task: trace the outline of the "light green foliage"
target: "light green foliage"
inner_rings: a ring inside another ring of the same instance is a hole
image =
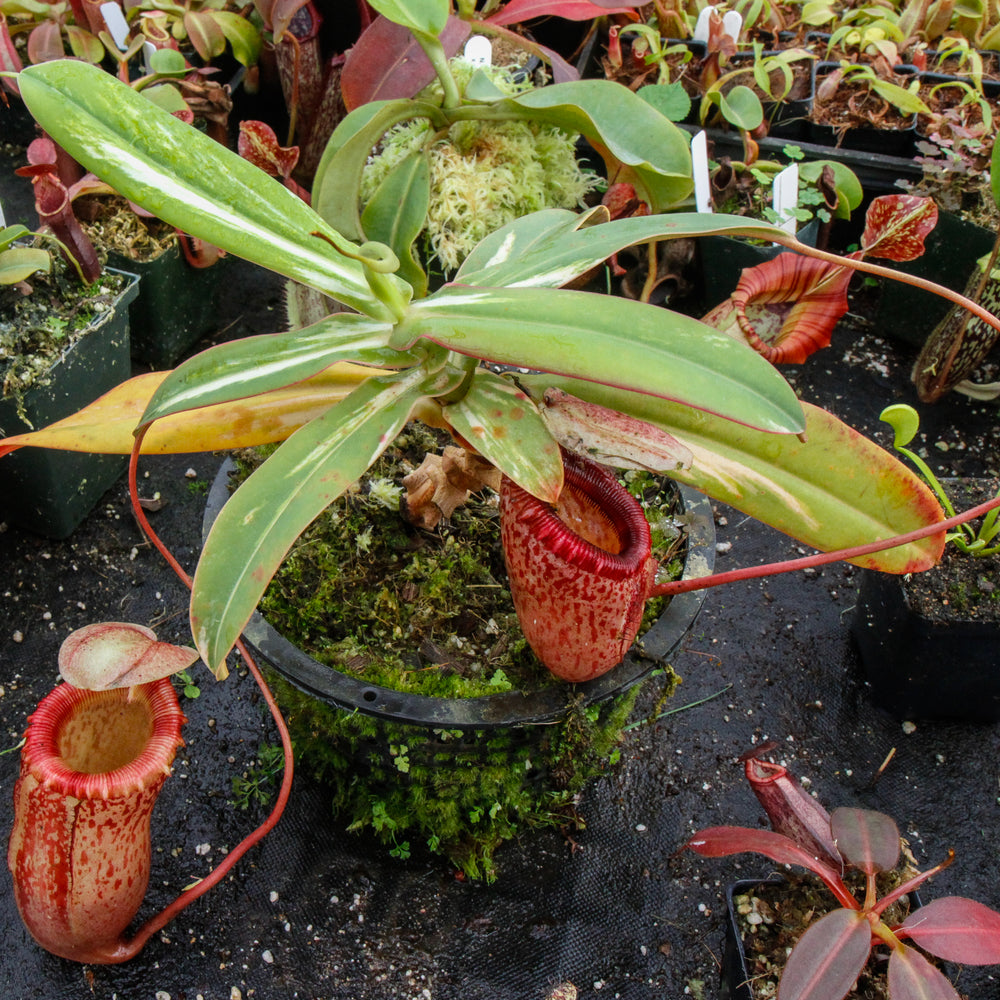
[[[935,492],[948,516],[955,516],[955,508],[945,488],[921,456],[908,447],[915,437],[919,429],[919,416],[916,410],[907,404],[894,404],[881,411],[880,419],[889,424],[894,430],[894,448],[911,462]],[[960,525],[945,537],[963,554],[979,557],[991,556],[1000,553],[1000,507],[995,507],[984,516],[978,527],[967,523]]]
[[[15,242],[31,235],[25,226],[15,225],[0,230],[0,285],[12,285],[22,282],[37,272],[41,271],[47,273],[51,270],[51,257],[48,251],[39,247],[16,246]]]
[[[189,699],[195,699],[199,697],[201,693],[200,689],[194,681],[189,671],[178,671],[175,676],[182,684],[182,690],[185,697]]]
[[[262,418],[256,441],[288,435],[263,475],[249,479],[216,519],[195,574],[190,615],[194,641],[211,669],[222,675],[226,657],[285,552],[332,499],[363,475],[412,414],[433,423],[489,418],[496,425],[476,439],[482,455],[535,496],[551,500],[561,483],[558,449],[536,399],[496,391],[496,377],[475,359],[553,373],[581,382],[573,391],[580,399],[614,375],[614,410],[635,416],[655,398],[654,422],[688,426],[691,409],[698,409],[701,460],[686,476],[710,492],[723,483],[714,462],[746,428],[762,434],[737,460],[752,478],[793,451],[778,441],[804,430],[803,408],[783,378],[760,355],[696,320],[642,303],[560,289],[627,245],[713,231],[751,233],[792,245],[789,235],[757,221],[680,213],[606,221],[553,209],[519,219],[498,233],[502,242],[462,282],[421,298],[395,270],[399,259],[386,244],[351,241],[360,208],[356,187],[371,151],[392,126],[420,116],[443,128],[468,119],[539,122],[583,134],[656,211],[680,204],[692,191],[687,137],[644,101],[611,80],[579,80],[505,97],[480,73],[461,96],[445,63],[433,62],[446,94],[442,107],[418,101],[379,102],[354,110],[337,128],[318,169],[312,208],[264,173],[96,68],[67,60],[31,66],[18,75],[22,98],[39,124],[80,163],[168,224],[333,297],[348,308],[304,330],[219,345],[186,362],[160,384],[138,422],[143,427],[177,414],[180,437],[197,430],[198,447],[211,451],[238,431],[231,420],[205,424],[210,404],[238,401],[242,413],[282,401]],[[749,512],[809,543],[829,548],[829,533],[858,542],[886,536],[871,523],[869,493],[873,480],[895,499],[915,494],[866,452],[862,441],[831,435],[823,456],[822,485],[831,481],[828,467],[860,469],[833,517],[818,517],[814,504],[804,500],[800,467],[791,494],[756,490]],[[353,375],[356,388],[326,377],[337,360],[390,368],[394,374]],[[133,444],[105,415],[95,430],[100,446],[114,452]],[[912,500],[905,516],[894,515],[891,527],[926,524],[920,504]],[[910,565],[923,554],[902,550],[877,561]],[[346,230],[327,221],[344,214]],[[723,460],[733,481],[731,452]],[[398,0],[411,13],[426,9]],[[812,455],[794,455],[799,466]]]

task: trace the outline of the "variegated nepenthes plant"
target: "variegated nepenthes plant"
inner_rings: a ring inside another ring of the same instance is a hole
[[[73,62],[53,62],[23,70],[18,80],[24,101],[40,125],[76,159],[130,199],[181,230],[327,294],[344,308],[307,328],[241,340],[209,349],[170,372],[138,376],[72,417],[37,432],[0,442],[0,452],[23,446],[143,454],[225,449],[276,441],[284,442],[228,502],[207,539],[193,582],[191,624],[195,642],[208,667],[223,677],[225,659],[284,555],[304,528],[370,466],[410,418],[446,428],[532,495],[553,502],[563,485],[562,444],[611,465],[632,463],[661,470],[824,551],[876,543],[922,529],[927,537],[855,561],[895,573],[925,569],[938,560],[943,543],[942,513],[932,493],[898,460],[820,408],[801,403],[779,373],[752,349],[691,318],[640,302],[561,288],[627,245],[710,232],[744,233],[806,251],[793,237],[769,225],[741,218],[680,213],[608,221],[602,208],[580,215],[557,209],[526,216],[480,243],[451,282],[422,298],[396,272],[399,257],[385,244],[350,241],[281,184],[93,67]],[[629,136],[633,122],[612,155],[655,183],[657,166],[629,148]],[[535,370],[530,379],[497,372],[480,361]],[[877,265],[827,256],[845,266],[885,274]],[[545,403],[548,390],[558,390],[557,415]],[[573,116],[589,129],[584,111]]]

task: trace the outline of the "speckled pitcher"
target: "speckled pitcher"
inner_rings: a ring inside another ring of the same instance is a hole
[[[505,477],[501,487],[501,532],[512,597],[524,633],[536,655],[554,675],[571,682],[590,681],[620,663],[638,633],[646,599],[655,594],[656,560],[652,557],[650,530],[641,506],[606,469],[573,453],[563,452],[565,479],[560,499],[554,505],[538,500]]]
[[[152,808],[168,774],[177,748],[184,744],[179,733],[185,720],[169,677],[145,684],[102,691],[85,691],[64,682],[50,692],[30,717],[14,797],[15,819],[7,853],[16,902],[27,929],[41,946],[58,956],[85,963],[112,963],[132,956],[121,936],[142,903],[148,882],[151,856],[150,823]]]

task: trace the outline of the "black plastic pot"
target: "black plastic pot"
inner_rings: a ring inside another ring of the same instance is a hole
[[[779,877],[764,880],[760,879],[741,880],[726,886],[725,897],[727,910],[722,962],[720,970],[719,1000],[754,1000],[750,982],[750,974],[744,949],[734,902],[734,897],[752,890],[763,885],[780,885],[785,881]]]
[[[0,460],[0,519],[50,538],[67,538],[124,471],[128,461],[124,457],[23,447]],[[129,282],[112,307],[94,322],[91,329],[69,347],[51,370],[47,380],[26,392],[23,403],[23,420],[13,399],[0,399],[0,427],[6,437],[43,427],[78,411],[131,376],[128,305],[137,295],[139,278],[134,274],[125,274]]]
[[[927,85],[931,87],[953,84],[957,88],[964,92],[966,86],[973,86],[969,77],[928,71],[917,73],[921,85]],[[982,95],[989,99],[995,99],[1000,96],[1000,81],[983,78],[982,83]]]
[[[255,612],[243,635],[276,672],[300,690],[332,706],[349,711],[356,711],[392,722],[438,729],[454,729],[489,732],[507,728],[544,726],[562,718],[575,707],[606,701],[631,689],[670,657],[693,625],[704,599],[704,590],[674,596],[664,612],[622,663],[597,679],[581,684],[548,686],[533,692],[507,692],[475,698],[447,699],[401,692],[378,686],[320,664],[283,637]],[[715,554],[715,532],[711,504],[705,496],[679,485],[688,532],[684,578],[711,573]],[[210,491],[203,526],[205,536],[228,497],[227,481],[231,464],[223,463]]]
[[[760,95],[764,112],[764,118],[768,125],[767,133],[769,137],[792,141],[807,140],[809,131],[808,116],[812,105],[813,80],[810,62],[804,60],[797,64],[804,70],[807,78],[806,92],[803,96],[775,101],[762,94]],[[755,56],[750,53],[736,53],[726,66],[725,73],[747,65],[753,66]],[[737,82],[748,86],[753,82],[751,78],[738,78]],[[776,55],[780,50],[764,51],[763,56]]]
[[[214,330],[217,313],[216,298],[227,268],[228,258],[224,257],[208,268],[194,268],[186,262],[177,242],[153,261],[133,261],[117,253],[111,254],[109,258],[113,265],[138,274],[141,279],[140,292],[129,308],[131,331],[132,357],[156,370],[173,367],[202,337]]]
[[[947,623],[932,622],[909,606],[905,578],[866,570],[863,574],[851,632],[860,653],[862,667],[875,702],[901,720],[952,719],[975,722],[1000,722],[1000,623],[956,619]]]
[[[994,232],[947,213],[940,213],[935,227],[925,240],[925,253],[913,261],[897,264],[887,261],[878,262],[906,273],[930,279],[955,291],[963,291],[978,259],[991,251],[995,238]],[[920,347],[952,306],[940,296],[894,281],[883,281],[875,319],[875,328],[881,333],[893,336]]]
[[[840,134],[831,126],[810,122],[807,139],[812,143],[868,153],[875,153],[901,158],[911,157],[914,153],[916,140],[916,114],[908,120],[907,127],[896,129],[881,129],[873,127],[851,128]],[[835,62],[819,62],[814,65],[813,91],[815,107],[815,91],[823,76],[839,68],[840,64]],[[894,67],[897,72],[916,72],[913,66]]]

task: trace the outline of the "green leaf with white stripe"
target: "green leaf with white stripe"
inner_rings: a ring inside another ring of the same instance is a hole
[[[674,400],[763,430],[797,433],[804,428],[801,406],[791,388],[769,362],[746,346],[692,318],[623,298],[547,288],[475,288],[448,286],[428,298],[412,302],[394,332],[390,346],[407,349],[421,336],[456,352],[497,362],[562,374]]]
[[[294,433],[248,478],[222,509],[209,534],[195,576],[190,609],[192,633],[203,660],[219,676],[225,676],[225,659],[257,605],[270,580],[299,534],[334,500],[368,469],[403,427],[416,403],[425,395],[426,374],[409,371],[395,376],[369,379],[338,404]]]
[[[392,325],[350,313],[337,313],[305,329],[231,341],[203,351],[180,365],[167,376],[148,404],[140,422],[140,427],[170,414],[243,398],[283,388],[316,375],[337,361],[349,361],[377,365],[398,366],[415,361],[405,353],[384,349]]]
[[[320,290],[359,311],[377,318],[389,318],[390,312],[369,288],[363,265],[349,255],[359,251],[292,192],[241,157],[151,103],[146,98],[99,68],[76,61],[60,60],[30,66],[17,75],[22,97],[36,121],[73,157],[122,194],[169,224],[241,257]],[[404,294],[406,287],[399,279],[391,278]]]
[[[796,241],[786,233],[765,222],[725,214],[673,213],[607,221],[606,209],[599,207],[581,215],[561,209],[544,210],[521,218],[488,236],[477,245],[463,263],[454,280],[463,285],[554,287],[563,285],[601,264],[609,257],[627,247],[655,240],[718,234],[741,235],[793,245]]]

